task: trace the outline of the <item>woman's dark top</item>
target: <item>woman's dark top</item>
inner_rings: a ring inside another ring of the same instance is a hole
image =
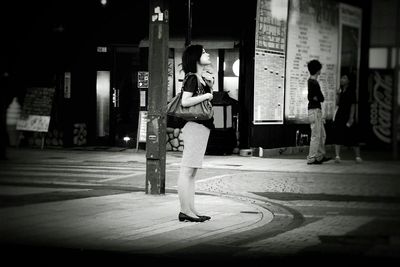
[[[355,91],[352,87],[348,87],[344,90],[342,89],[340,93],[337,95],[338,99],[338,108],[334,120],[334,134],[335,132],[334,140],[335,144],[339,144],[351,146],[357,145],[357,138],[358,140],[357,126],[355,121],[351,127],[347,127],[346,125],[350,118],[350,114],[351,106],[356,103],[356,96]]]
[[[348,122],[350,114],[351,106],[356,103],[356,96],[355,91],[352,87],[348,87],[344,90],[342,89],[340,93],[337,95],[338,99],[338,109],[335,117],[335,121],[344,125]]]
[[[321,102],[324,102],[324,97],[321,90],[320,86],[317,80],[313,79],[308,79],[308,109],[321,109]],[[318,100],[317,101],[313,99],[316,96]]]
[[[198,95],[198,91],[206,93],[212,93],[211,89],[208,85],[204,85],[200,82],[199,82],[197,77],[194,73],[190,75],[189,74],[184,85],[183,90],[187,92],[192,92],[194,97]],[[214,129],[215,128],[214,123],[214,118],[212,118],[208,120],[197,120],[193,122],[195,122],[203,125],[210,129]]]

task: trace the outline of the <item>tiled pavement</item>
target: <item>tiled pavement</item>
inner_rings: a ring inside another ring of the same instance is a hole
[[[333,236],[343,234],[373,220],[371,216],[352,217],[334,214],[300,228],[279,233],[279,228],[289,227],[295,222],[293,215],[278,206],[285,204],[285,199],[274,199],[274,193],[287,193],[288,198],[295,198],[304,194],[311,195],[328,196],[359,197],[398,197],[400,189],[400,163],[393,161],[366,161],[362,164],[355,164],[351,159],[337,165],[333,161],[318,165],[306,165],[303,158],[268,158],[229,156],[205,156],[204,166],[205,170],[215,170],[215,175],[208,174],[197,181],[197,193],[196,200],[199,210],[207,211],[213,220],[203,223],[182,223],[177,220],[179,201],[173,190],[162,196],[147,195],[139,190],[116,192],[62,200],[5,207],[0,209],[0,234],[2,243],[37,247],[70,249],[82,251],[100,251],[124,253],[128,255],[149,255],[168,258],[172,255],[179,257],[193,253],[209,255],[233,255],[247,259],[267,255],[279,254],[283,251],[289,254],[320,243],[318,236]],[[65,164],[100,163],[117,164],[122,170],[125,163],[134,163],[136,175],[144,175],[145,153],[126,150],[115,153],[105,152],[54,150],[12,150],[10,162],[25,164]],[[22,187],[14,185],[0,186],[0,195],[32,195],[52,191],[84,194],[85,188],[66,188]],[[168,153],[167,158],[167,170],[175,172],[179,169],[180,153]],[[129,174],[118,174],[112,179],[102,179],[101,183],[122,185],[133,179]],[[375,208],[380,205],[397,208],[396,203],[371,203]],[[172,182],[166,189],[177,189]],[[319,201],[316,205],[327,206],[325,201]],[[220,171],[225,169],[239,171],[235,173]],[[7,174],[5,170],[1,170],[2,178]],[[347,207],[358,203],[349,201]]]
[[[2,241],[20,244],[38,244],[57,247],[75,248],[91,250],[121,251],[139,253],[165,253],[176,250],[202,242],[207,242],[225,235],[229,231],[239,232],[248,230],[260,224],[266,224],[272,220],[272,214],[264,209],[234,200],[212,196],[202,195],[197,196],[199,210],[208,210],[212,220],[202,223],[182,223],[177,220],[179,201],[176,194],[167,194],[163,196],[148,195],[143,192],[132,192],[112,195],[45,203],[4,208],[0,210],[1,224],[0,228]]]

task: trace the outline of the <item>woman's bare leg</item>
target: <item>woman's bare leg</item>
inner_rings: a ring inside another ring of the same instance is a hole
[[[355,159],[357,163],[361,163],[362,161],[360,154],[360,147],[358,146],[356,146],[353,148],[355,153],[356,158]]]
[[[335,145],[335,161],[336,163],[340,163],[341,161],[340,157],[340,153],[341,145]]]
[[[341,146],[339,145],[335,145],[335,155],[336,157],[340,157],[340,152]]]
[[[189,205],[192,212],[197,215],[201,215],[195,208],[195,200],[194,202],[195,194],[195,177],[197,173],[198,168],[195,168],[192,174],[192,179],[190,179],[190,184],[189,188],[190,192],[190,203]]]
[[[181,166],[180,172],[178,180],[178,193],[180,202],[181,212],[192,217],[196,215],[191,209],[192,201],[194,201],[194,174],[196,173],[196,169],[194,168],[189,167]]]

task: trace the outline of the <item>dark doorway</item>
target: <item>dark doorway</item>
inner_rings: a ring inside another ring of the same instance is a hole
[[[110,119],[110,137],[112,145],[124,147],[134,147],[136,143],[138,124],[140,97],[140,93],[137,84],[137,73],[140,69],[140,55],[138,47],[124,47],[118,46],[114,48],[112,82],[112,101]]]

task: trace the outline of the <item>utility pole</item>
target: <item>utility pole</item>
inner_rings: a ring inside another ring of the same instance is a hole
[[[400,4],[398,1],[396,4],[396,32],[395,36],[396,41],[395,46],[395,68],[393,92],[393,110],[392,115],[393,113],[392,122],[392,155],[394,160],[398,160],[398,129],[397,123],[399,114],[398,109],[398,97],[400,89],[400,64],[399,60],[400,56],[400,36],[399,32],[400,28]]]
[[[191,0],[187,0],[188,11],[187,16],[187,31],[185,41],[185,47],[189,46],[191,44],[191,40],[192,24],[192,4]]]
[[[146,194],[165,194],[165,176],[166,154],[166,109],[167,97],[168,75],[168,59],[169,49],[168,45],[169,39],[169,21],[168,0],[150,0],[149,42],[149,78],[148,101],[147,131],[146,144]]]

